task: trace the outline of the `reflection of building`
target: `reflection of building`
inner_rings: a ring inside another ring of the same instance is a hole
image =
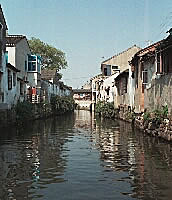
[[[76,110],[75,113],[75,128],[79,129],[88,130],[92,130],[94,127],[94,123],[93,119],[94,119],[93,115],[90,113],[92,112],[80,110]]]
[[[72,129],[74,124],[73,120],[73,115],[69,115],[64,118],[58,118],[58,120],[49,119],[45,122],[39,121],[32,123],[32,126],[25,127],[25,130],[20,130],[22,134],[18,134],[18,131],[14,130],[10,130],[4,131],[0,130],[1,134],[0,139],[1,142],[0,147],[0,186],[1,184],[0,193],[0,199],[8,199],[9,196],[13,197],[13,199],[28,199],[35,195],[34,192],[35,185],[38,189],[43,185],[54,183],[63,182],[64,180],[64,171],[66,164],[66,157],[62,156],[63,148],[64,144],[67,142],[68,132],[62,133],[64,134],[59,134],[58,130],[65,127]],[[39,180],[39,183],[36,182]]]

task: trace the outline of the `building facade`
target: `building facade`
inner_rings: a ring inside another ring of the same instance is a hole
[[[7,90],[5,86],[6,86],[7,82],[7,76],[6,59],[5,53],[6,51],[6,38],[7,30],[8,30],[6,22],[2,9],[1,4],[0,7],[0,109],[2,109],[8,107],[7,100]]]

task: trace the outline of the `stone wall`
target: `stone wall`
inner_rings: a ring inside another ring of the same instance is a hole
[[[17,124],[16,123],[16,113],[14,108],[12,109],[1,109],[0,112],[0,127],[5,127],[13,125]],[[34,119],[33,118],[29,120],[31,120],[44,118],[46,118],[52,115],[51,105],[49,104],[41,105],[40,107],[40,104],[34,104]]]
[[[159,124],[156,123],[156,121],[152,120],[148,122],[149,121],[144,122],[143,116],[142,116],[135,118],[135,122],[134,124],[136,128],[141,130],[148,134],[149,135],[156,137],[162,138],[168,141],[172,141],[172,120],[170,119],[165,119]]]

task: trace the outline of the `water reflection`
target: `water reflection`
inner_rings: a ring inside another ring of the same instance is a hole
[[[47,184],[65,181],[63,176],[66,164],[65,149],[63,149],[63,145],[66,141],[68,136],[67,130],[72,128],[74,125],[74,119],[73,114],[69,116],[65,116],[65,120],[58,117],[54,119],[49,119],[45,121],[37,121],[31,124],[27,124],[24,129],[18,130],[14,128],[6,129],[2,129],[0,132],[0,183],[3,186],[0,189],[0,199],[7,199],[11,198],[22,199],[29,199],[31,195],[33,199],[38,196],[34,196],[34,190]]]
[[[0,130],[0,199],[58,199],[63,200],[73,199],[77,200],[92,199],[153,199],[170,199],[172,194],[172,153],[172,146],[162,141],[145,135],[132,129],[130,125],[121,121],[109,120],[103,120],[99,118],[95,118],[94,115],[87,111],[77,111],[73,114],[59,117],[43,121],[37,121],[31,124],[27,124],[24,129],[9,128]]]

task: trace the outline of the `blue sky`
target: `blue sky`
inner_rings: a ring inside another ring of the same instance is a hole
[[[148,43],[147,41],[155,42],[166,37],[166,32],[172,25],[172,1],[170,0],[114,0],[28,0],[0,0],[8,26],[9,34],[21,34],[26,35],[28,39],[35,37],[60,49],[66,53],[66,57],[69,65],[68,69],[62,71],[64,82],[74,88],[79,88],[93,76],[100,73],[100,63],[104,60],[126,49],[135,44],[141,47],[145,47]]]

